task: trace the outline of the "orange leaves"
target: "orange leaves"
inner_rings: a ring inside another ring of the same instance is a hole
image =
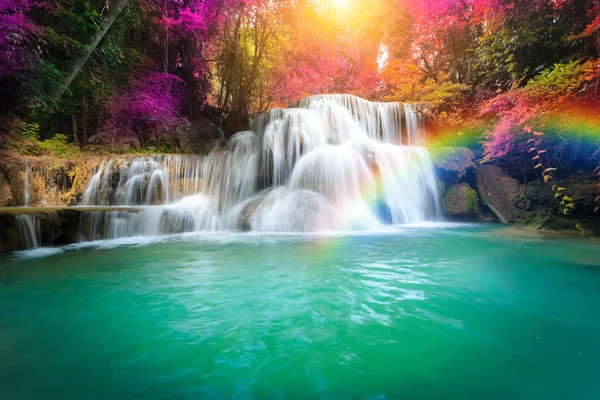
[[[536,169],[541,168],[544,166],[540,163],[539,163],[533,168]]]
[[[590,36],[595,32],[600,29],[600,15],[598,15],[585,29],[581,34],[575,35],[569,37],[570,40],[574,40],[589,36]]]

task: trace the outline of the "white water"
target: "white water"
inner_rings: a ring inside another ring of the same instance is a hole
[[[417,145],[423,143],[423,125],[421,115],[414,105],[394,103],[373,103],[348,95],[320,95],[303,99],[291,108],[271,110],[252,121],[251,130],[233,135],[226,148],[216,149],[206,157],[168,155],[105,160],[88,183],[81,205],[107,206],[111,205],[146,206],[134,211],[88,211],[82,223],[82,240],[114,239],[139,235],[144,236],[189,232],[246,229],[267,232],[304,232],[378,229],[385,224],[416,224],[435,220],[441,215],[436,183],[431,161],[426,149]]]
[[[85,206],[128,206],[173,204],[187,196],[198,194],[201,188],[201,177],[205,158],[197,156],[167,155],[144,156],[146,157],[112,159],[102,162],[89,182],[80,205]]]
[[[41,234],[40,223],[38,217],[34,215],[29,215],[26,214],[22,215],[18,215],[16,218],[17,227],[21,238],[21,243],[25,244],[27,250],[39,248],[41,241]]]

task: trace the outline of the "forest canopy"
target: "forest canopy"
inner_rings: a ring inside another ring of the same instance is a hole
[[[40,141],[58,137],[80,147],[109,142],[131,142],[136,146],[185,150],[188,132],[200,121],[211,119],[228,135],[247,128],[249,117],[275,107],[284,107],[308,95],[322,93],[351,93],[370,100],[424,103],[439,142],[483,146],[484,158],[491,160],[531,148],[532,131],[555,145],[555,159],[564,151],[584,151],[581,140],[598,140],[600,45],[600,0],[101,0],[0,0],[0,115],[4,136],[32,134]]]

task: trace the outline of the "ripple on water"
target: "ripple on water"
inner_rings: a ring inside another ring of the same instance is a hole
[[[469,226],[439,229],[414,228],[395,234],[328,236],[259,235],[207,236],[171,238],[144,245],[133,243],[100,249],[96,244],[47,257],[22,259],[12,257],[0,270],[0,391],[7,398],[89,397],[104,398],[301,398],[495,398],[599,398],[596,363],[600,356],[600,323],[596,317],[600,296],[599,250],[585,242],[550,240],[518,241],[478,234],[493,228]],[[58,366],[52,368],[40,373],[40,366]]]

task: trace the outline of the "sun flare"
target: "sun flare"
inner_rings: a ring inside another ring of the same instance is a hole
[[[338,7],[346,7],[349,5],[350,1],[351,0],[331,0],[332,4]]]

